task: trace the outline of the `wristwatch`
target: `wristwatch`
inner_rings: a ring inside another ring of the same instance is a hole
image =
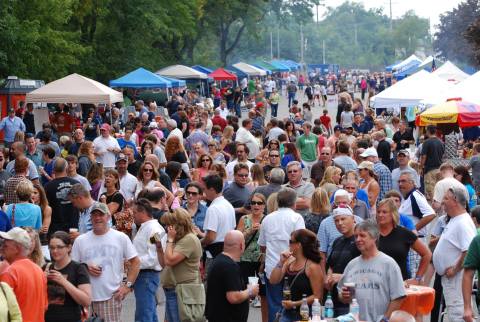
[[[133,287],[133,283],[129,281],[126,281],[124,284],[127,288],[132,289]]]

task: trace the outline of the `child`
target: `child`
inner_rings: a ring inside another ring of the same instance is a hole
[[[354,117],[354,113],[351,110],[351,105],[347,104],[345,107],[345,110],[341,113],[341,117],[340,124],[344,129],[352,126]]]
[[[331,118],[330,117],[328,114],[328,110],[326,109],[323,110],[323,114],[324,115],[320,116],[320,120],[323,126],[327,129],[328,135],[329,136],[331,135],[333,131],[332,130]]]

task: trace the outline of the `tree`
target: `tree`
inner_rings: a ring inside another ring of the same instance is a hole
[[[466,39],[470,44],[472,47],[472,49],[476,64],[476,66],[480,66],[480,18],[477,18],[473,23],[469,25],[464,35]]]

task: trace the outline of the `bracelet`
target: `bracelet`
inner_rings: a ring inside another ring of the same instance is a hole
[[[175,242],[173,241],[167,240],[168,241],[165,243],[169,244],[167,243],[175,244]]]
[[[423,276],[421,276],[417,275],[415,278],[416,281],[419,282],[423,279]]]
[[[279,263],[277,263],[276,268],[281,269],[283,268],[283,263],[282,265],[279,261]]]

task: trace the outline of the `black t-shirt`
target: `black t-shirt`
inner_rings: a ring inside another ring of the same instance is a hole
[[[170,161],[175,161],[181,163],[185,163],[188,161],[184,152],[179,151],[173,155]],[[188,177],[182,169],[181,176],[180,174],[180,179],[187,179]]]
[[[380,161],[388,167],[390,166],[390,162],[391,150],[390,143],[387,142],[389,141],[383,140],[381,141],[380,141],[377,148],[378,158],[382,160]]]
[[[379,245],[378,249],[387,255],[393,258],[399,266],[401,270],[402,276],[404,280],[410,278],[407,269],[407,261],[408,253],[412,245],[414,244],[418,237],[411,231],[400,226],[396,226],[389,235],[385,236],[380,236],[379,241]]]
[[[54,304],[50,304],[47,311],[45,313],[45,322],[76,322],[80,321],[81,315],[81,306],[75,302],[68,292],[65,292],[65,301],[63,305]],[[79,263],[72,260],[68,265],[59,271],[62,275],[66,276],[67,280],[77,287],[79,285],[90,283],[88,271],[85,264]],[[53,268],[53,264],[50,267],[51,270]]]
[[[411,130],[407,128],[403,134],[398,131],[393,135],[393,140],[396,144],[396,151],[399,151],[403,149],[409,149],[409,143],[403,144],[401,144],[402,139],[403,140],[410,141],[414,141],[414,138]]]
[[[127,167],[127,171],[134,176],[137,177],[138,173],[139,170],[142,164],[142,162],[135,160],[133,163],[129,163]]]
[[[424,172],[425,174],[431,170],[439,168],[442,163],[442,160],[445,148],[441,140],[436,137],[429,138],[423,143],[422,147],[421,156],[426,155],[425,167]]]
[[[122,211],[125,200],[125,199],[122,194],[118,191],[116,191],[116,192],[109,196],[105,191],[101,196],[105,195],[107,204],[114,202],[118,204],[119,206],[117,210],[117,212],[118,212]],[[116,226],[116,221],[113,215],[112,217],[112,225]]]
[[[56,178],[52,180],[45,185],[45,190],[48,202],[52,210],[51,222],[48,233],[49,235],[56,231],[61,230],[68,232],[70,228],[78,228],[79,214],[78,209],[74,207],[69,198],[68,194],[72,186],[79,183],[77,180],[69,177],[64,177],[60,178]]]
[[[221,253],[215,257],[209,272],[208,276],[205,313],[209,322],[246,322],[248,318],[249,304],[248,300],[238,304],[231,304],[227,301],[226,294],[231,291],[241,291],[247,289],[242,276],[240,266],[229,257]]]

